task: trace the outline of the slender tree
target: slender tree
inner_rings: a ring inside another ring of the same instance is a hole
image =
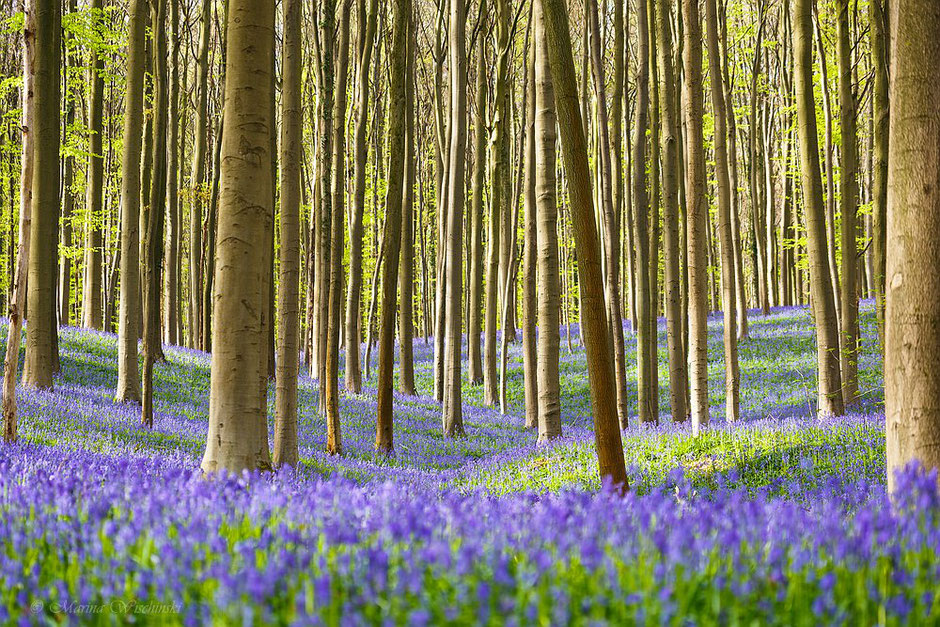
[[[297,394],[299,363],[299,324],[300,232],[301,179],[303,113],[302,108],[303,0],[285,0],[283,6],[281,129],[279,251],[278,330],[274,443],[273,462],[276,466],[297,464],[299,460],[297,432]]]
[[[397,314],[397,299],[402,220],[402,208],[405,162],[407,81],[408,59],[408,33],[412,10],[411,0],[395,0],[392,42],[390,57],[389,114],[389,172],[386,199],[386,215],[383,239],[386,248],[382,277],[382,307],[379,340],[378,405],[376,439],[376,450],[389,456],[393,450],[393,381],[394,341]]]
[[[817,126],[813,91],[812,44],[812,6],[815,0],[793,0],[793,51],[801,178],[806,219],[807,248],[809,259],[811,298],[816,326],[818,374],[818,413],[822,416],[843,414],[843,406],[839,352],[839,336],[833,289],[830,276],[818,146]]]
[[[474,156],[470,213],[470,255],[467,368],[470,381],[475,385],[484,382],[484,374],[481,349],[481,335],[483,324],[483,276],[484,272],[483,241],[484,192],[486,171],[487,64],[486,51],[485,22],[480,23],[477,37],[474,127]],[[481,0],[480,16],[485,20],[485,0]],[[523,290],[528,289],[528,283],[524,283]]]
[[[190,253],[189,257],[190,279],[190,312],[191,346],[204,350],[209,338],[204,337],[205,317],[203,302],[204,269],[202,232],[203,226],[203,208],[208,196],[208,187],[206,181],[206,168],[208,133],[208,93],[209,67],[208,56],[211,45],[210,33],[212,0],[202,0],[201,7],[199,47],[196,62],[196,81],[194,89],[195,101],[195,117],[191,191],[192,199],[190,206]]]
[[[88,115],[89,137],[86,194],[87,212],[84,283],[82,293],[83,299],[82,314],[84,326],[94,329],[101,329],[103,325],[102,314],[102,239],[104,159],[103,151],[104,71],[104,58],[92,47],[89,75],[90,89]],[[103,0],[92,0],[91,7],[95,21],[102,19]]]
[[[870,0],[871,53],[874,79],[872,96],[873,102],[873,120],[872,129],[873,139],[872,162],[872,234],[874,294],[881,346],[884,350],[885,332],[886,256],[887,252],[887,184],[890,105],[888,95],[889,90],[888,69],[888,26],[884,0]]]
[[[684,84],[683,93],[687,131],[685,182],[687,234],[688,292],[688,354],[692,426],[694,434],[709,425],[709,411],[707,381],[707,264],[706,260],[707,234],[706,226],[707,210],[705,199],[705,169],[703,139],[703,107],[701,25],[698,0],[682,0]]]
[[[227,23],[226,113],[223,124],[218,225],[218,238],[214,301],[215,332],[213,342],[208,437],[202,467],[205,472],[232,471],[270,467],[264,385],[267,373],[265,317],[267,313],[268,231],[273,225],[270,133],[274,131],[269,102],[272,82],[269,78],[274,66],[275,0],[229,0]]]
[[[535,43],[530,47],[527,72],[527,92],[529,96],[526,107],[525,206],[523,257],[523,306],[522,333],[525,409],[525,425],[527,429],[537,429],[539,424],[537,318],[538,314],[537,271],[537,224],[538,216],[536,182],[536,141],[535,134],[537,101],[535,64],[540,60],[536,57],[540,30],[544,33],[544,26],[537,22],[541,9],[536,1],[532,8],[533,32]],[[477,93],[478,111],[481,98]],[[478,75],[478,88],[480,80]]]

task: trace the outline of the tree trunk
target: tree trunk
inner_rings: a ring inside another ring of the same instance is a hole
[[[366,177],[368,154],[366,139],[369,121],[369,85],[368,74],[371,62],[378,10],[378,0],[368,0],[368,14],[366,0],[360,0],[358,9],[359,63],[357,91],[357,112],[355,132],[355,163],[353,201],[350,223],[349,281],[346,306],[345,351],[345,387],[350,393],[361,394],[362,378],[360,361],[362,337],[361,310],[361,298],[363,271],[363,222],[365,206]]]
[[[581,295],[584,304],[582,322],[585,338],[586,354],[595,427],[595,440],[601,478],[624,490],[628,487],[617,410],[613,360],[610,348],[600,258],[600,247],[595,222],[587,148],[579,105],[566,4],[565,0],[541,0],[550,68],[554,88],[556,108],[561,134],[563,158],[568,176],[573,227],[579,263]]]
[[[31,222],[27,285],[28,318],[23,383],[28,387],[43,389],[52,388],[56,362],[57,313],[56,308],[56,264],[59,215],[60,78],[61,56],[61,3],[57,1],[40,0],[33,6],[35,13],[34,141]]]
[[[547,65],[547,56],[537,57],[540,39],[544,38],[544,27],[536,21],[541,12],[540,3],[534,2],[532,10],[534,44],[530,48],[528,58],[526,94],[529,95],[526,108],[525,206],[523,273],[525,278],[523,282],[522,346],[523,356],[525,411],[525,429],[537,429],[539,422],[537,317],[539,312],[537,293],[537,221],[538,217],[536,183],[536,143],[535,132],[537,103],[535,66],[540,60]],[[480,112],[481,99],[478,92],[477,108]],[[483,81],[478,75],[478,88]]]
[[[841,415],[843,411],[839,351],[838,327],[827,250],[826,229],[819,158],[817,128],[813,90],[812,45],[812,6],[815,0],[795,0],[793,7],[793,36],[795,91],[800,151],[800,166],[806,221],[807,246],[809,259],[811,297],[817,334],[818,388],[818,412],[820,416]]]
[[[337,455],[342,453],[342,442],[339,409],[339,333],[342,322],[341,303],[344,294],[343,285],[343,256],[345,244],[345,215],[344,202],[345,180],[345,133],[350,10],[350,0],[341,0],[342,4],[338,34],[338,41],[332,126],[333,142],[331,189],[331,216],[329,242],[331,248],[329,258],[329,292],[328,339],[325,366],[325,394],[328,440],[327,447],[328,453]]]
[[[86,206],[87,216],[86,229],[87,237],[86,242],[82,313],[84,326],[99,330],[103,328],[102,289],[102,228],[104,160],[102,142],[104,133],[103,120],[104,80],[104,57],[91,50],[90,90],[88,116],[89,132],[89,149],[86,191]],[[103,0],[92,0],[91,7],[93,11],[101,11],[103,7]]]
[[[842,155],[840,171],[840,210],[842,218],[841,239],[842,246],[841,317],[840,351],[843,401],[846,406],[855,404],[858,388],[858,367],[857,363],[859,346],[857,277],[857,233],[858,185],[857,181],[858,165],[857,128],[857,102],[853,84],[852,36],[849,24],[849,0],[838,0],[838,53],[840,109],[840,123],[842,138]]]
[[[670,26],[672,2],[657,4],[655,20],[658,44],[657,49],[659,75],[660,103],[662,110],[661,126],[663,159],[663,211],[665,267],[665,307],[670,379],[670,405],[674,421],[687,420],[689,413],[686,399],[688,385],[687,368],[683,347],[683,335],[681,309],[681,285],[678,194],[679,178],[678,152],[680,148],[677,135],[679,121],[674,89],[675,77],[672,54],[673,50]]]
[[[470,267],[468,323],[468,376],[472,384],[483,383],[484,373],[481,350],[481,335],[483,323],[483,276],[484,270],[483,247],[483,216],[484,208],[483,193],[486,182],[486,129],[487,86],[486,47],[487,37],[483,36],[485,23],[481,23],[477,41],[477,56],[474,131],[474,163],[472,183],[470,225]],[[527,281],[523,287],[524,291],[530,288]],[[525,331],[523,331],[523,342],[525,343]],[[527,325],[524,319],[523,326]]]
[[[415,112],[414,67],[416,38],[414,25],[409,17],[406,57],[406,99],[405,104],[406,126],[406,139],[403,181],[402,222],[402,238],[400,258],[399,286],[401,297],[399,324],[399,345],[400,349],[399,374],[401,393],[416,396],[414,373],[413,343],[414,339],[414,253],[414,218],[415,146]]]
[[[31,217],[33,197],[34,143],[36,106],[35,97],[35,62],[37,30],[37,0],[24,0],[25,20],[23,34],[23,85],[21,91],[21,164],[19,232],[13,291],[9,309],[9,324],[4,362],[3,395],[2,407],[3,417],[3,440],[10,444],[18,439],[18,431],[16,408],[16,382],[23,322],[26,310],[28,260],[30,253]]]
[[[252,470],[270,468],[265,398],[267,333],[266,329],[268,278],[268,230],[273,228],[273,220],[270,134],[274,131],[270,105],[272,82],[269,77],[274,68],[275,1],[271,0],[229,0],[227,32],[226,112],[222,134],[221,185],[218,218],[218,239],[214,302],[216,326],[211,359],[211,381],[208,437],[202,468],[206,472]],[[241,158],[246,154],[256,155],[253,159]]]
[[[274,443],[273,462],[275,466],[289,465],[296,466],[299,461],[297,429],[297,395],[299,364],[299,298],[300,252],[301,165],[303,146],[302,74],[304,0],[285,0],[283,7],[281,149],[280,170],[280,225],[277,358]]]
[[[164,335],[167,343],[175,345],[181,341],[178,336],[179,324],[179,253],[181,240],[178,185],[179,141],[179,66],[181,62],[179,51],[182,36],[180,32],[178,0],[170,0],[171,44],[169,84],[167,155],[167,177],[166,190],[167,214],[169,218],[165,252]]]
[[[891,47],[891,80],[890,159],[888,163],[887,234],[892,245],[888,248],[885,373],[887,463],[889,492],[896,492],[899,487],[895,472],[915,459],[928,471],[940,467],[940,363],[940,334],[936,333],[940,325],[940,275],[935,271],[940,263],[940,187],[936,184],[940,178],[940,83],[932,78],[940,62],[940,5],[930,0],[897,0],[890,3]]]
[[[703,139],[703,108],[701,26],[698,0],[682,0],[682,14],[684,33],[683,57],[685,78],[684,87],[684,103],[687,128],[686,205],[687,233],[687,258],[689,278],[688,313],[689,336],[688,345],[692,427],[694,435],[709,425],[709,413],[707,367],[707,309],[708,271],[706,257],[708,242],[707,217],[708,209],[705,196],[705,169]]]
[[[887,183],[890,105],[888,95],[888,26],[884,0],[870,0],[871,22],[871,50],[874,79],[873,90],[873,143],[872,166],[872,233],[874,294],[881,346],[883,352],[885,339],[885,316],[887,228]]]

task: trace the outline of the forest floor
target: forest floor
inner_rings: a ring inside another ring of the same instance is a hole
[[[499,624],[665,623],[894,624],[940,620],[940,500],[934,480],[909,470],[900,480],[905,498],[890,502],[885,491],[883,389],[871,302],[862,305],[861,399],[848,417],[815,419],[815,333],[806,308],[779,308],[764,316],[750,312],[750,337],[740,345],[742,422],[724,423],[721,318],[709,318],[709,371],[712,426],[698,437],[669,418],[664,326],[660,324],[660,426],[632,425],[622,434],[632,491],[622,498],[601,487],[596,471],[585,361],[576,330],[562,332],[561,391],[564,438],[539,447],[534,432],[524,430],[520,345],[509,348],[508,416],[482,406],[482,389],[464,383],[466,438],[443,440],[439,406],[431,396],[431,347],[420,338],[414,343],[419,396],[395,395],[395,455],[389,459],[374,453],[375,390],[341,398],[344,457],[327,456],[325,423],[316,413],[317,382],[303,375],[299,384],[301,467],[270,474],[206,479],[199,470],[207,429],[209,358],[202,352],[167,346],[167,361],[156,366],[155,429],[140,428],[138,407],[114,404],[116,337],[67,327],[60,331],[61,371],[51,392],[18,391],[21,443],[0,448],[0,621],[120,623],[131,614],[144,623]],[[632,357],[627,381],[636,394]]]

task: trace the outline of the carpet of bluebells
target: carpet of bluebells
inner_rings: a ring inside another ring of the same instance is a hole
[[[711,427],[697,438],[668,416],[665,332],[660,327],[661,426],[633,425],[623,433],[631,490],[624,498],[599,483],[594,456],[585,362],[576,327],[562,332],[562,406],[565,436],[549,445],[535,446],[535,434],[522,428],[522,371],[518,345],[510,349],[509,415],[482,406],[481,389],[464,385],[466,439],[443,440],[438,406],[431,397],[431,349],[421,338],[415,341],[419,395],[395,398],[395,455],[388,460],[373,453],[375,389],[342,399],[343,458],[325,454],[326,428],[316,409],[317,383],[303,376],[300,383],[300,467],[267,474],[205,478],[199,468],[207,426],[209,363],[204,353],[167,346],[167,362],[157,365],[155,429],[141,429],[136,407],[115,405],[116,343],[114,335],[67,328],[60,333],[61,371],[51,392],[20,391],[21,442],[0,448],[0,624],[208,624],[541,624],[845,624],[919,624],[940,622],[940,498],[935,477],[910,468],[899,477],[899,495],[890,501],[885,490],[883,391],[871,303],[862,308],[861,402],[844,419],[815,419],[814,329],[806,309],[789,308],[751,317],[751,335],[740,347],[743,421],[731,426],[723,421],[720,318],[710,320]]]

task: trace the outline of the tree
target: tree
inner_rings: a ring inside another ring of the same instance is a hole
[[[872,234],[874,294],[881,346],[884,351],[885,333],[886,256],[887,246],[887,184],[890,104],[888,97],[888,26],[884,0],[870,0],[871,53],[874,79],[872,96],[873,102],[873,120],[872,129],[873,139],[872,162]]]
[[[303,115],[302,104],[303,0],[285,0],[283,7],[281,149],[280,170],[280,226],[278,313],[279,317],[278,330],[276,386],[276,413],[273,461],[276,466],[287,465],[295,466],[299,460],[297,433],[297,394],[299,363],[299,324],[300,231],[301,177]]]
[[[402,209],[402,239],[400,255],[399,285],[401,302],[399,320],[399,345],[400,349],[399,376],[401,392],[410,395],[416,395],[413,348],[414,332],[414,256],[415,252],[414,239],[414,187],[416,174],[415,155],[415,98],[414,75],[415,44],[416,38],[414,25],[409,18],[407,50],[405,116],[406,114],[406,136]]]
[[[842,249],[841,316],[840,352],[843,402],[846,406],[855,403],[858,388],[858,353],[859,347],[857,273],[857,232],[858,188],[857,105],[853,82],[852,42],[849,22],[850,0],[839,0],[837,25],[838,43],[840,122],[842,139],[840,177],[840,211],[842,219],[841,238]]]
[[[685,77],[683,91],[687,132],[685,184],[686,194],[688,287],[688,352],[692,427],[695,434],[709,425],[709,411],[707,381],[707,273],[706,250],[707,245],[705,187],[705,170],[703,140],[703,110],[701,28],[698,0],[682,0],[682,18],[684,31],[683,60]]]
[[[333,111],[333,163],[331,182],[331,216],[329,242],[330,247],[329,284],[328,338],[325,368],[325,396],[328,438],[327,449],[330,454],[342,454],[342,442],[339,409],[338,371],[339,357],[339,334],[342,321],[340,307],[343,296],[343,254],[345,241],[344,237],[345,151],[345,112],[347,96],[347,74],[349,39],[350,0],[342,0],[337,53],[336,76]]]
[[[464,435],[462,415],[461,376],[462,302],[463,297],[462,280],[462,233],[465,192],[465,171],[467,90],[466,85],[466,0],[450,0],[450,27],[449,58],[451,70],[451,123],[448,175],[447,237],[446,264],[448,287],[445,312],[446,328],[444,343],[445,369],[442,419],[445,438]],[[497,102],[497,116],[499,116],[499,106]]]
[[[388,184],[386,198],[386,218],[383,239],[385,243],[385,255],[382,280],[382,309],[380,322],[376,449],[387,456],[393,452],[393,378],[394,342],[397,308],[398,275],[400,262],[403,193],[405,161],[407,80],[408,60],[408,33],[412,11],[411,0],[395,0],[392,47],[390,59],[391,69],[389,96],[389,149],[390,155]]]
[[[168,217],[167,225],[164,263],[165,275],[163,302],[164,321],[163,330],[167,343],[175,345],[180,343],[179,295],[179,276],[181,233],[181,211],[179,195],[180,127],[180,51],[182,36],[180,29],[179,0],[169,0],[171,47],[169,62],[167,122],[167,132],[166,213]]]
[[[99,330],[103,327],[102,314],[102,230],[100,224],[103,202],[104,159],[102,141],[104,132],[103,121],[104,91],[104,59],[95,48],[91,48],[92,61],[89,73],[90,91],[88,115],[89,138],[86,198],[88,216],[84,282],[82,293],[83,297],[82,313],[84,326]],[[104,0],[92,0],[91,7],[95,20],[100,19]]]
[[[30,245],[33,186],[35,115],[35,63],[37,28],[37,16],[36,7],[38,0],[27,0],[24,4],[25,19],[23,33],[23,83],[21,91],[21,167],[19,232],[15,280],[9,313],[9,324],[4,362],[3,395],[2,409],[3,415],[3,440],[8,443],[16,441],[18,434],[16,410],[16,381],[23,321],[26,307],[26,286]]]
[[[597,228],[595,224],[589,165],[574,68],[566,2],[562,0],[541,0],[550,68],[555,94],[555,102],[561,135],[563,159],[568,178],[573,229],[579,262],[578,266],[584,315],[582,319],[595,428],[595,441],[601,477],[626,490],[627,481],[617,409],[613,362],[610,348]]]
[[[478,24],[477,44],[474,128],[474,156],[470,213],[470,254],[467,367],[469,380],[475,385],[484,382],[484,374],[481,350],[481,333],[483,325],[483,277],[484,273],[483,236],[484,193],[486,170],[486,143],[487,81],[485,21]],[[485,9],[481,8],[481,20],[485,20]],[[527,290],[530,282],[525,282],[523,290]]]
[[[731,187],[728,148],[727,116],[719,42],[717,0],[705,0],[706,12],[708,54],[709,63],[711,94],[714,111],[714,148],[716,167],[719,236],[721,252],[721,273],[723,312],[723,329],[725,372],[726,421],[733,422],[739,418],[739,371],[737,337],[738,333],[738,321],[736,313],[737,296],[732,226]]]
[[[679,121],[674,89],[675,77],[672,55],[672,45],[670,25],[672,1],[664,3],[654,3],[656,7],[657,60],[661,113],[661,125],[663,161],[663,197],[665,302],[669,371],[670,405],[674,421],[683,421],[689,417],[687,395],[688,389],[687,368],[684,350],[681,308],[681,290],[678,193],[679,187],[679,143],[678,139]]]
[[[523,258],[523,274],[526,278],[523,282],[522,343],[524,381],[525,423],[526,429],[537,429],[539,425],[538,368],[537,352],[538,348],[537,319],[538,315],[537,270],[537,224],[538,216],[536,182],[536,140],[535,135],[537,100],[536,89],[536,64],[539,60],[536,56],[540,28],[544,32],[544,27],[537,22],[541,9],[536,1],[532,8],[532,31],[536,42],[530,46],[527,73],[527,91],[528,97],[525,111],[526,119],[525,170],[525,212]],[[481,64],[478,73],[477,107],[480,112],[481,102],[485,105],[485,98],[480,97],[479,88],[483,80],[481,76],[484,72]],[[478,191],[476,186],[477,181],[475,168],[474,195]],[[476,196],[474,196],[474,212],[476,209]],[[477,278],[471,273],[472,282]],[[478,220],[475,213],[471,219]],[[477,140],[481,139],[477,130]],[[471,320],[474,313],[471,307]],[[482,59],[482,43],[480,55]]]
[[[932,79],[940,61],[940,5],[930,0],[896,0],[890,3],[891,44],[890,93],[891,109],[887,193],[887,237],[892,244],[887,250],[887,284],[885,370],[885,388],[888,485],[890,493],[897,490],[895,471],[914,459],[930,470],[940,466],[940,335],[936,332],[940,325],[940,276],[936,272],[940,259],[940,185],[940,107],[940,82]]]
[[[153,368],[155,360],[162,359],[160,301],[162,248],[167,195],[167,140],[168,106],[167,79],[166,0],[154,0],[151,5],[153,41],[152,54],[154,110],[152,128],[153,141],[152,169],[148,194],[148,207],[144,213],[145,223],[142,252],[144,285],[142,289],[143,331],[142,424],[148,427],[153,426]]]
[[[38,0],[34,6],[35,17],[34,138],[31,225],[27,285],[28,319],[23,380],[25,386],[43,389],[52,387],[57,358],[56,263],[58,238],[59,206],[59,185],[61,26],[61,2],[50,0]]]
[[[202,0],[201,7],[199,47],[196,62],[196,81],[194,91],[196,103],[192,171],[192,201],[190,207],[190,255],[189,259],[190,271],[190,344],[196,348],[204,349],[209,340],[202,331],[206,325],[204,319],[208,319],[203,306],[204,269],[202,232],[203,226],[203,207],[208,190],[206,182],[206,167],[208,131],[208,55],[210,46],[211,0]]]
[[[535,170],[538,318],[538,417],[539,443],[562,436],[560,409],[559,354],[560,340],[559,327],[560,297],[556,188],[556,121],[554,93],[541,7],[537,3],[533,10],[535,42],[535,89],[531,96],[535,99]],[[619,314],[619,300],[615,307]]]
[[[129,15],[129,29],[127,75],[125,102],[121,195],[121,224],[120,303],[118,333],[118,379],[116,397],[117,402],[139,402],[141,397],[137,350],[139,315],[139,250],[140,180],[141,141],[143,133],[143,85],[146,60],[145,30],[148,13],[146,0],[131,0]]]
[[[812,44],[812,6],[815,0],[795,0],[793,6],[793,50],[801,177],[806,220],[807,249],[809,260],[811,299],[816,326],[818,374],[818,413],[822,416],[843,414],[843,406],[839,352],[839,336],[827,248],[814,95],[813,91]]]
[[[253,470],[270,467],[264,385],[267,376],[265,318],[267,314],[268,252],[268,231],[273,225],[271,154],[273,124],[269,102],[274,59],[275,0],[230,0],[227,19],[227,58],[225,112],[222,135],[217,257],[214,300],[215,333],[213,339],[208,437],[201,468],[206,472]]]

